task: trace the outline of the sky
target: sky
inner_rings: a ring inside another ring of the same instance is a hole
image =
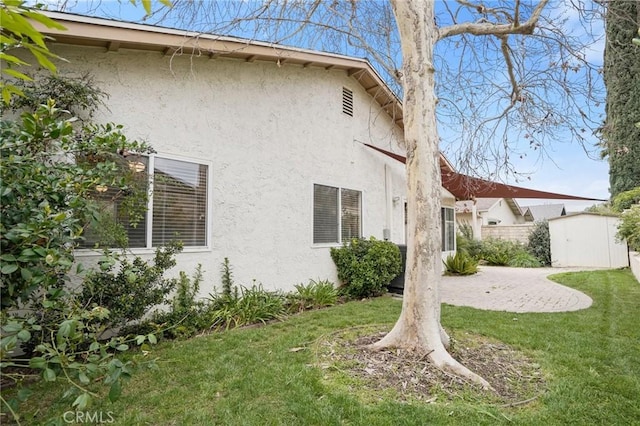
[[[538,165],[533,164],[531,168],[533,172],[531,179],[521,186],[559,193],[603,199],[609,199],[609,166],[607,161],[600,158],[599,151],[595,146],[600,140],[593,134],[588,140],[587,148],[593,148],[588,152],[578,143],[566,143],[559,138],[558,142],[549,147],[553,161],[547,160]],[[599,65],[603,64],[605,42],[604,35],[604,22],[596,21],[591,29],[602,36],[584,53],[589,62]],[[520,205],[552,204],[560,202],[564,203],[568,211],[580,211],[595,204],[590,201],[529,200],[517,199]],[[576,12],[570,11],[566,25],[568,31],[581,31]],[[600,119],[604,119],[604,103],[600,111]]]
[[[595,145],[599,141],[595,136],[587,137],[586,148],[592,152],[585,152],[585,147],[576,142],[568,142],[568,137],[560,134],[555,137],[552,144],[547,146],[548,158],[541,159],[533,153],[521,159],[512,160],[519,171],[527,174],[527,179],[516,181],[514,177],[506,177],[504,183],[551,192],[601,199],[609,199],[609,169],[607,161],[599,159]],[[126,20],[138,20],[144,16],[144,9],[139,5],[133,8],[128,0],[117,1],[113,0],[96,1],[66,0],[67,11],[75,13],[86,13],[88,4],[92,9],[88,14]],[[580,211],[594,204],[590,201],[544,200],[517,199],[518,203],[522,206],[541,204],[564,203],[568,211]],[[585,54],[592,62],[598,64],[602,63],[604,44],[602,39],[591,46]],[[578,30],[575,17],[568,13],[566,26],[568,31]],[[595,31],[603,32],[603,25],[596,23]],[[53,5],[61,3],[56,0],[48,2]]]

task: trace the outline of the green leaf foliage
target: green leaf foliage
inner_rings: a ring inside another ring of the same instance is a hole
[[[621,213],[635,204],[640,204],[640,185],[627,191],[622,192],[613,197],[611,204],[612,209],[616,212]]]
[[[493,238],[489,238],[482,241],[481,259],[489,265],[496,266],[532,267],[541,265],[528,251],[526,247],[521,243],[507,240]]]
[[[4,73],[20,80],[30,80],[29,76],[23,72],[13,69],[17,66],[29,66],[30,64],[9,53],[13,50],[20,48],[25,50],[31,54],[39,65],[52,73],[56,73],[56,67],[52,60],[60,57],[49,51],[45,43],[45,37],[32,25],[33,20],[49,28],[65,31],[65,27],[41,13],[36,9],[29,8],[24,0],[3,0],[0,4],[0,21],[2,25],[2,38],[0,42],[0,68]],[[5,104],[9,104],[14,97],[25,95],[14,84],[2,79],[0,83],[0,90],[2,94],[2,99]]]
[[[146,144],[128,140],[119,125],[109,124],[98,125],[78,121],[66,111],[61,110],[48,95],[45,104],[39,104],[41,94],[64,96],[72,109],[80,110],[96,103],[100,92],[89,87],[79,90],[87,81],[64,83],[62,76],[21,86],[29,99],[11,104],[17,113],[6,116],[0,123],[0,150],[2,166],[0,170],[0,294],[2,311],[0,317],[0,353],[3,367],[6,363],[18,370],[25,368],[40,370],[42,380],[68,385],[67,396],[76,396],[74,406],[80,409],[99,394],[88,388],[104,377],[127,378],[137,365],[150,365],[151,361],[132,356],[115,368],[111,362],[118,352],[129,348],[129,343],[119,336],[106,341],[103,335],[112,313],[106,307],[84,302],[68,285],[72,272],[80,273],[77,279],[82,280],[83,267],[74,267],[75,250],[82,240],[85,230],[101,213],[97,186],[107,186],[124,197],[134,197],[137,203],[146,204],[146,184],[142,185],[131,174],[129,162],[121,152],[152,152]],[[157,293],[144,285],[144,278],[154,283],[165,283],[160,273],[173,265],[169,255],[161,259],[164,268],[147,267],[135,260],[128,263],[136,282],[128,281],[131,286],[145,287],[144,297],[152,297]],[[28,388],[22,384],[26,374],[2,368],[2,382],[12,381],[20,388],[16,393],[19,397],[2,400],[3,410],[9,406],[15,421],[19,418],[22,403],[28,403]],[[117,263],[110,251],[100,263],[107,271]],[[25,355],[15,357],[18,344]],[[5,13],[4,6],[9,3],[5,0],[0,8]],[[25,305],[30,309],[15,310]]]
[[[211,328],[216,329],[226,329],[259,323],[265,323],[272,320],[281,320],[285,318],[287,313],[285,301],[285,297],[281,292],[265,290],[262,285],[254,283],[251,287],[240,286],[238,291],[234,291],[232,297],[226,297],[224,294],[220,295],[211,295],[210,304],[210,314]]]
[[[338,271],[338,277],[342,283],[341,291],[350,297],[359,298],[377,296],[385,292],[386,288],[393,278],[400,274],[402,267],[402,262],[400,250],[395,244],[387,241],[380,241],[372,237],[368,240],[362,239],[353,239],[348,243],[339,248],[331,248],[330,253]]]
[[[474,274],[478,272],[478,262],[465,252],[459,251],[454,255],[456,256],[449,255],[443,263],[445,267],[445,273],[448,275],[470,275]]]
[[[315,309],[334,305],[338,302],[339,294],[333,283],[327,280],[310,280],[307,285],[301,284],[295,285],[295,291],[287,296],[287,303],[291,312],[299,312],[310,309]]]
[[[535,257],[542,266],[551,266],[550,234],[548,221],[544,220],[535,224],[534,227],[529,235],[527,249],[529,253]]]
[[[620,217],[621,222],[618,228],[617,237],[622,240],[626,240],[631,250],[640,251],[640,204],[636,204],[623,212]]]
[[[603,132],[605,147],[605,153],[608,157],[610,168],[610,191],[613,196],[636,187],[640,186],[640,127],[635,125],[640,119],[640,85],[637,81],[640,77],[640,48],[632,41],[638,34],[638,17],[640,13],[640,4],[636,1],[612,1],[607,3],[606,28],[606,43],[604,59],[604,80],[607,92],[606,103],[606,117]]]
[[[35,290],[61,284],[66,278],[74,259],[73,251],[82,238],[85,228],[102,214],[95,187],[102,184],[110,187],[123,198],[133,198],[137,201],[130,204],[133,212],[141,210],[141,200],[146,200],[146,184],[140,185],[137,177],[131,175],[127,160],[117,153],[124,148],[144,152],[151,151],[146,144],[127,140],[120,127],[112,124],[102,125],[86,124],[75,128],[72,118],[58,108],[52,99],[34,111],[25,111],[17,119],[0,121],[0,151],[2,160],[0,190],[0,246],[3,257],[0,279],[2,308],[7,308],[29,300]],[[84,160],[90,156],[99,160],[90,164]]]
[[[137,256],[132,261],[127,258],[119,258],[117,272],[115,263],[109,263],[106,269],[96,270],[89,272],[86,277],[82,289],[78,295],[78,302],[89,307],[97,306],[108,309],[110,313],[109,317],[104,320],[104,325],[109,328],[121,327],[133,321],[139,320],[155,306],[169,301],[168,296],[176,287],[178,280],[164,278],[165,272],[176,265],[175,255],[182,250],[182,245],[176,241],[165,246],[157,248],[153,262],[148,262]],[[107,250],[105,257],[109,254]]]

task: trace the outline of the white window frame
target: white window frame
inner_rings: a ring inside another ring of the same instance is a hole
[[[314,183],[312,187],[311,208],[311,239],[313,247],[333,247],[343,244],[342,237],[342,190],[355,191],[359,193],[359,234],[360,234],[359,238],[362,238],[363,232],[363,203],[364,205],[363,196],[363,191],[357,189],[341,187],[333,185],[321,183]],[[314,223],[315,209],[315,185],[333,188],[338,190],[337,202],[338,204],[337,208],[339,213],[337,220],[337,230],[338,242],[329,242],[315,243]]]
[[[452,207],[441,206],[441,211],[441,242],[442,246],[441,251],[456,251],[456,240],[455,217],[455,209]],[[449,241],[448,234],[449,230],[452,234],[452,247],[447,247],[447,242]],[[452,219],[448,220],[446,217],[446,212],[447,210],[452,212]]]
[[[211,251],[212,247],[212,210],[213,206],[212,187],[213,165],[211,161],[204,160],[168,154],[160,154],[156,153],[143,155],[147,158],[147,167],[149,172],[148,179],[148,197],[147,208],[144,219],[147,223],[145,239],[146,243],[146,247],[129,247],[128,250],[135,254],[141,254],[154,253],[157,247],[153,247],[153,185],[155,165],[155,159],[159,158],[184,162],[207,166],[207,190],[205,238],[205,245],[201,246],[184,246],[182,252],[186,253],[193,252]],[[78,249],[79,254],[101,254],[101,250],[95,250],[87,248]]]

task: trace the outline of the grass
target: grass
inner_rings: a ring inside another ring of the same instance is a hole
[[[579,425],[586,424],[631,425],[640,423],[640,322],[637,309],[640,304],[640,286],[627,270],[613,270],[555,275],[554,280],[587,293],[595,301],[590,309],[570,313],[524,314],[486,311],[443,305],[442,320],[445,327],[459,333],[469,332],[499,340],[523,351],[540,363],[547,378],[547,392],[531,405],[509,408],[465,400],[432,404],[400,403],[388,398],[376,403],[360,398],[358,387],[347,384],[333,384],[325,379],[323,370],[316,366],[314,342],[339,330],[371,324],[393,324],[402,308],[399,300],[384,297],[364,302],[353,302],[294,316],[284,322],[253,328],[237,329],[188,340],[161,343],[153,352],[160,358],[160,370],[137,373],[126,385],[119,401],[89,408],[111,414],[118,425],[189,425],[212,424],[237,425],[307,425],[472,424]],[[30,424],[61,418],[68,405],[58,402],[55,384],[38,384],[26,410],[38,414]]]

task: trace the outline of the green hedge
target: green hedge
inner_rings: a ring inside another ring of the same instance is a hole
[[[369,240],[361,239],[353,239],[348,243],[339,248],[331,248],[331,256],[338,269],[338,277],[343,285],[341,289],[344,294],[354,298],[378,296],[386,291],[386,286],[402,271],[402,263],[400,250],[396,245],[390,242],[377,240],[373,236]]]

